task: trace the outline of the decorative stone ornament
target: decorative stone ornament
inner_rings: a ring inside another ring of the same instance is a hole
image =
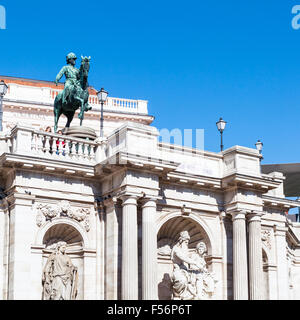
[[[263,243],[270,249],[271,249],[271,231],[269,230],[262,230],[261,235]]]
[[[89,208],[79,208],[75,209],[71,207],[70,202],[66,200],[62,200],[57,204],[44,204],[40,203],[34,205],[36,212],[36,223],[38,227],[41,227],[45,222],[53,219],[66,217],[75,220],[80,223],[82,222],[84,227],[87,232],[90,230],[90,224],[89,220],[90,210]]]

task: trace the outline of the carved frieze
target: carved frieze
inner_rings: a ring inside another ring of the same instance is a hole
[[[89,221],[90,209],[86,208],[72,208],[69,201],[65,200],[61,200],[58,204],[48,204],[40,203],[33,205],[36,212],[36,223],[38,227],[41,227],[45,222],[56,218],[60,218],[65,217],[75,220],[83,225],[87,233],[90,229],[90,223]]]

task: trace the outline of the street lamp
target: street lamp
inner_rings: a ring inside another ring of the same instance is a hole
[[[223,151],[223,132],[225,129],[227,123],[228,122],[224,121],[221,117],[217,123],[216,123],[219,133],[220,131],[221,139],[221,151]]]
[[[260,140],[258,140],[255,145],[257,150],[259,151],[259,154],[262,154],[263,144]],[[262,156],[260,159],[260,162],[263,158]]]
[[[2,127],[3,117],[3,98],[6,94],[8,89],[8,87],[3,80],[1,80],[0,85],[0,131],[3,131],[3,125]]]
[[[101,110],[100,127],[100,137],[103,137],[103,106],[104,104],[107,100],[108,92],[101,88],[101,89],[97,94],[98,99],[101,105]]]
[[[259,140],[258,140],[255,145],[257,150],[258,150],[260,154],[261,154],[263,146],[263,143]]]

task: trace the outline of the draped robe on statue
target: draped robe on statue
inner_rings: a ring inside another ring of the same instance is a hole
[[[77,283],[77,268],[73,265],[71,260],[69,256],[60,252],[56,252],[51,254],[45,266],[43,273],[43,282],[44,286],[43,291],[43,300],[71,300],[75,298]]]

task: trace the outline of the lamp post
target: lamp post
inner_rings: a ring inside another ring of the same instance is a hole
[[[257,150],[259,151],[259,154],[262,154],[263,144],[260,140],[258,140],[255,145]],[[260,159],[260,162],[263,158],[262,156]]]
[[[3,131],[3,124],[2,126],[3,118],[3,98],[7,92],[8,88],[8,87],[3,80],[1,80],[0,85],[0,131]]]
[[[101,109],[100,126],[100,136],[102,139],[103,135],[103,106],[104,104],[107,100],[108,92],[101,88],[101,89],[97,94],[98,99],[101,105]]]
[[[220,131],[221,139],[221,150],[222,152],[224,147],[223,144],[223,132],[225,129],[227,123],[228,122],[224,121],[221,117],[217,123],[216,123],[219,133]]]

